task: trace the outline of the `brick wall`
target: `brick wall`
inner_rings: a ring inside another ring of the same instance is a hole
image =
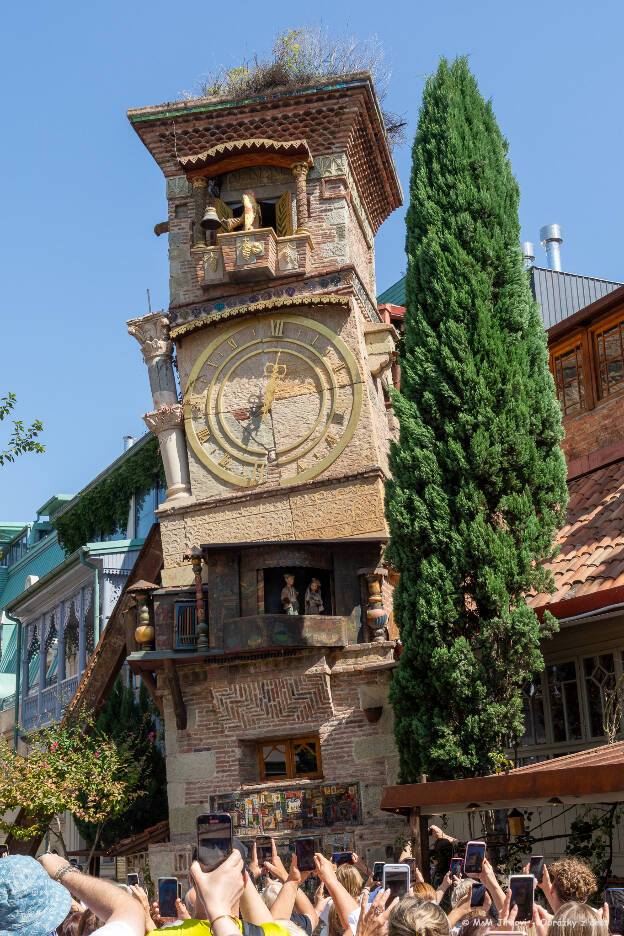
[[[314,735],[320,739],[324,783],[360,783],[363,824],[345,829],[353,833],[358,850],[390,847],[404,828],[404,821],[379,812],[379,804],[382,786],[395,782],[398,761],[392,733],[392,713],[386,697],[393,656],[392,644],[376,645],[359,645],[340,651],[306,651],[286,657],[200,667],[191,663],[179,666],[180,681],[189,719],[186,731],[175,730],[170,695],[164,690],[168,787],[172,841],[176,843],[193,840],[196,814],[210,807],[210,795],[240,791],[243,784],[252,784],[255,789],[277,789],[286,782],[260,784],[257,771],[256,744],[259,740]],[[384,705],[380,721],[370,724],[362,708]],[[292,787],[318,782],[294,779],[286,783]],[[287,838],[307,833],[303,830],[290,830],[280,835]]]
[[[564,423],[565,434],[562,446],[568,462],[572,461],[605,446],[624,439],[624,395],[603,402],[591,410],[565,418]]]

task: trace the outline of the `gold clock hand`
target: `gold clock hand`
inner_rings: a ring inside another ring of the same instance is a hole
[[[269,380],[265,389],[264,400],[262,408],[262,416],[266,415],[271,409],[276,393],[278,381],[284,377],[286,373],[286,366],[278,363],[281,351],[277,355],[275,362],[269,362],[265,365],[264,372],[265,376],[269,376]]]

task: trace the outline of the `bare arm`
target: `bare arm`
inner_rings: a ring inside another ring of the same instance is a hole
[[[122,889],[107,881],[72,870],[64,874],[60,883],[67,888],[73,897],[84,904],[104,923],[115,922],[124,922],[136,936],[145,936],[145,921],[143,909],[135,898]],[[38,859],[51,877],[69,864],[57,855],[45,854]]]
[[[252,880],[248,878],[245,884],[245,887],[240,899],[240,917],[250,923],[260,926],[264,923],[272,922],[273,918],[271,911],[269,910],[260,896]]]
[[[316,871],[319,878],[325,885],[333,901],[334,906],[338,914],[341,923],[345,930],[350,928],[349,921],[349,915],[359,907],[356,901],[337,879],[334,869],[330,861],[318,852],[314,857]]]

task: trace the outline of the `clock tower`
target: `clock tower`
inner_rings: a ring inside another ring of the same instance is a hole
[[[168,722],[167,757],[172,841],[185,842],[192,833],[194,812],[230,811],[242,838],[266,829],[284,844],[313,829],[326,850],[343,844],[385,859],[396,831],[383,835],[376,794],[393,776],[395,759],[386,689],[395,658],[389,575],[382,562],[387,538],[383,494],[389,440],[395,427],[387,396],[396,335],[392,326],[380,320],[375,301],[374,235],[385,218],[401,203],[401,191],[370,74],[362,73],[325,80],[314,87],[278,89],[242,100],[207,98],[128,111],[129,122],[165,174],[169,217],[154,229],[169,236],[170,308],[127,323],[147,364],[155,408],[143,418],[159,438],[168,492],[159,512],[164,562],[161,586],[148,601],[154,629],[144,628],[130,666],[153,680]]]

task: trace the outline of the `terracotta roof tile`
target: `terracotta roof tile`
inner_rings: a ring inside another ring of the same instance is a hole
[[[556,591],[552,596],[534,595],[528,599],[531,606],[538,607],[608,588],[624,585],[624,460],[599,468],[588,474],[572,479],[569,483],[570,497],[566,524],[559,533],[556,542],[560,549],[558,555],[545,565],[553,574]]]

